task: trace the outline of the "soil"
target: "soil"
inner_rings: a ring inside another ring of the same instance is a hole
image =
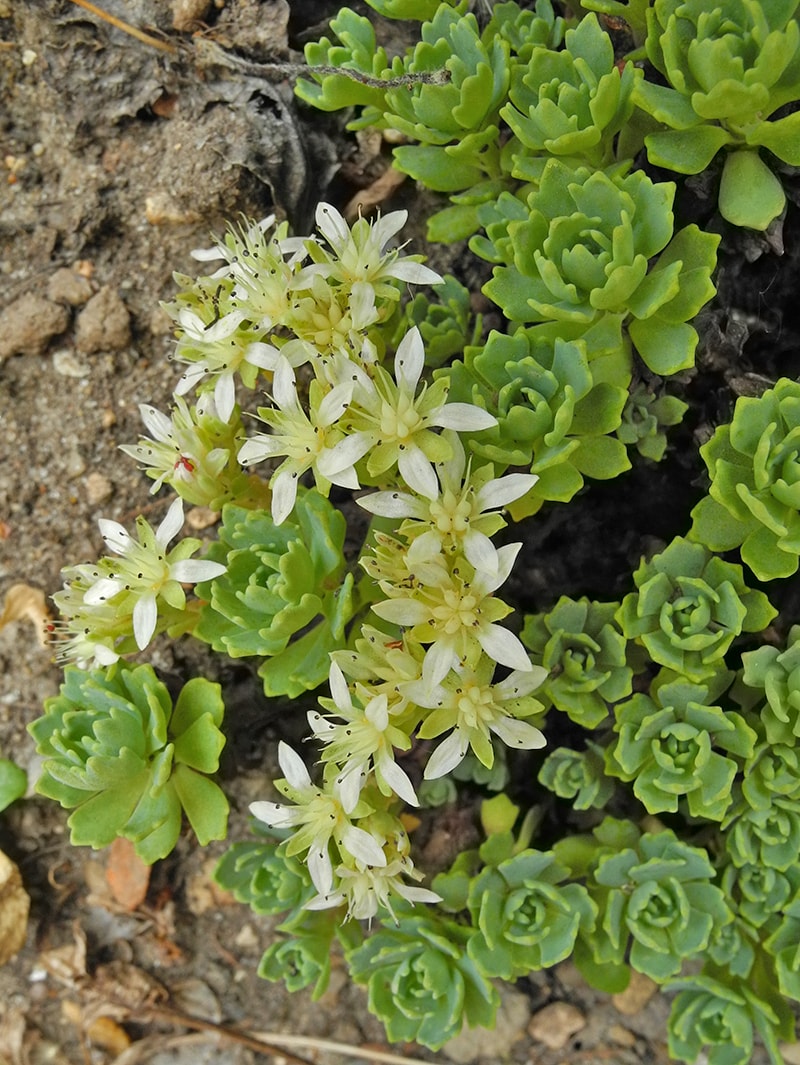
[[[0,0],[0,127],[4,162],[0,182],[0,593],[19,583],[51,595],[61,586],[60,567],[100,554],[99,516],[130,524],[138,512],[158,521],[169,504],[116,448],[140,435],[139,402],[167,408],[176,379],[170,321],[158,305],[176,291],[171,273],[195,271],[190,254],[237,216],[262,217],[274,209],[300,233],[310,232],[319,198],[342,206],[387,171],[391,149],[372,138],[347,135],[340,116],[315,113],[295,101],[290,80],[279,73],[268,79],[207,63],[206,38],[257,63],[300,59],[304,41],[318,38],[339,4],[316,0],[105,0],[104,10],[179,46],[172,54],[128,36],[68,0]],[[18,864],[32,903],[26,945],[0,972],[0,1063],[249,1063],[257,1056],[236,1033],[266,1031],[305,1037],[293,1051],[310,1062],[352,1061],[357,1048],[387,1049],[382,1029],[336,962],[331,987],[319,1002],[260,980],[254,972],[274,926],[219,893],[208,875],[225,844],[198,850],[185,836],[172,856],[155,867],[143,901],[116,898],[108,879],[120,857],[68,847],[64,811],[32,794],[0,816],[0,847]],[[550,507],[511,536],[526,542],[512,590],[522,611],[547,609],[564,593],[612,600],[625,592],[640,555],[687,530],[689,509],[705,490],[697,447],[730,412],[735,397],[800,371],[799,263],[800,197],[797,176],[786,175],[789,212],[765,237],[724,228],[716,299],[702,315],[698,368],[673,384],[691,407],[662,464],[641,463],[610,484],[595,483],[567,507]],[[570,964],[503,989],[503,1011],[496,1033],[459,1039],[435,1056],[414,1046],[393,1049],[424,1060],[637,1065],[665,1061],[667,1000],[643,979],[615,999],[588,989]],[[222,777],[233,806],[230,840],[247,838],[247,803],[268,793],[278,738],[301,733],[305,709],[264,703],[245,668],[222,668],[189,644],[159,642],[148,659],[171,684],[203,670],[223,683],[231,731]],[[26,728],[58,688],[60,674],[31,621],[21,620],[0,630],[0,752],[36,776],[36,755]],[[678,200],[679,221],[719,226],[706,184],[686,182]],[[474,263],[459,247],[430,249],[433,267],[452,269],[479,289]],[[427,214],[429,200],[406,181],[383,202],[383,210],[412,207],[412,218]],[[784,581],[773,596],[788,624],[800,617],[798,581]],[[344,1057],[307,1040],[334,1039],[351,1047]],[[401,49],[396,28],[374,18],[388,45]],[[194,513],[192,534],[203,536],[204,513]]]

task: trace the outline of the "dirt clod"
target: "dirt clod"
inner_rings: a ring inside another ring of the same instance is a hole
[[[82,306],[92,297],[93,289],[88,279],[82,276],[73,269],[65,267],[57,270],[50,278],[47,289],[47,296],[51,301],[75,307]]]
[[[585,1015],[578,1007],[566,1002],[554,1002],[549,1004],[535,1014],[528,1026],[528,1033],[535,1039],[554,1050],[562,1049],[573,1035],[586,1025]]]
[[[131,340],[129,312],[116,289],[111,285],[102,287],[89,301],[77,317],[75,336],[77,349],[86,354],[101,352],[111,352],[123,350]]]
[[[65,307],[42,296],[31,292],[21,296],[0,313],[0,361],[12,355],[43,355],[52,338],[65,331],[69,324],[70,316]]]

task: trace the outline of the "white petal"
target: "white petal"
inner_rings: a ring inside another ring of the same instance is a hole
[[[401,230],[407,222],[408,214],[407,210],[398,210],[379,217],[372,225],[372,238],[379,248],[383,249],[387,242]]]
[[[347,410],[352,397],[353,383],[344,383],[336,386],[324,397],[318,408],[316,418],[316,424],[327,428],[332,425],[342,417]]]
[[[454,402],[444,404],[430,420],[429,424],[461,431],[479,431],[497,425],[497,419],[487,411],[473,404]]]
[[[371,513],[384,517],[410,517],[423,518],[427,509],[414,497],[407,493],[383,491],[360,497],[357,502],[361,507]]]
[[[362,458],[370,448],[373,442],[371,436],[366,433],[357,432],[349,435],[332,447],[322,452],[315,463],[316,467],[322,475],[332,481],[332,475],[352,466]]]
[[[274,455],[283,453],[283,445],[279,439],[265,434],[256,434],[242,445],[237,456],[239,463],[246,466],[254,464]]]
[[[280,741],[278,749],[278,758],[281,769],[288,784],[293,788],[299,791],[305,790],[312,786],[308,771],[302,759],[286,742]]]
[[[197,384],[208,372],[208,368],[205,362],[201,361],[193,364],[182,374],[174,390],[175,396],[182,396]]]
[[[282,828],[294,826],[297,822],[297,809],[286,805],[263,801],[257,801],[249,804],[249,809],[253,816],[272,827]]]
[[[138,647],[141,651],[148,646],[155,630],[157,619],[157,608],[155,594],[151,593],[138,598],[133,611],[133,624],[134,636]]]
[[[498,574],[499,559],[497,550],[490,539],[484,534],[470,527],[464,537],[464,552],[467,559],[476,571],[491,574]]]
[[[355,763],[337,778],[338,784],[338,795],[345,813],[349,815],[355,808],[359,800],[365,776],[361,763]]]
[[[394,885],[396,891],[401,897],[410,902],[437,903],[442,901],[442,897],[430,890],[400,883]]]
[[[126,554],[136,543],[124,527],[115,521],[107,519],[99,519],[98,524],[101,534],[107,546],[112,550],[119,554]]]
[[[322,477],[334,484],[353,490],[358,490],[361,486],[356,472],[352,466],[327,476],[319,469],[319,464],[316,465]]]
[[[436,748],[426,766],[424,774],[425,779],[437,779],[449,773],[462,762],[466,754],[468,746],[468,740],[456,729]]]
[[[230,373],[223,373],[218,376],[214,391],[214,398],[220,420],[228,423],[233,412],[235,404],[235,393],[234,374]]]
[[[458,656],[452,646],[441,640],[430,646],[423,659],[422,682],[430,690],[436,687],[458,663]]]
[[[342,835],[342,845],[351,856],[369,866],[384,867],[387,863],[383,849],[373,836],[367,832],[352,825],[348,825]]]
[[[516,636],[507,629],[497,624],[489,624],[481,627],[476,631],[476,635],[482,649],[495,661],[511,668],[523,671],[530,671],[533,667],[523,645]]]
[[[171,442],[173,427],[170,418],[152,406],[141,404],[139,410],[144,424],[151,437],[160,442],[167,443]]]
[[[539,749],[546,745],[546,738],[539,729],[526,722],[512,718],[500,718],[489,726],[491,731],[498,735],[508,747],[522,749]]]
[[[424,284],[437,285],[443,283],[444,279],[437,273],[422,264],[404,259],[399,259],[390,265],[384,272],[387,275],[412,284]]]
[[[246,348],[245,360],[249,363],[265,370],[274,371],[277,366],[281,353],[272,345],[261,342],[254,342]]]
[[[422,566],[429,566],[437,557],[441,556],[441,535],[431,529],[414,538],[407,551],[407,565],[409,569],[415,569]],[[420,574],[420,578],[424,581],[424,577]]]
[[[287,359],[280,357],[274,374],[272,392],[274,400],[282,410],[293,409],[300,409],[296,388],[296,380],[294,371]]]
[[[338,907],[346,902],[346,896],[340,891],[324,895],[319,894],[307,902],[303,908],[308,910],[315,911]]]
[[[170,578],[183,583],[197,583],[213,579],[225,572],[227,567],[223,564],[204,560],[187,559],[173,563],[170,567]]]
[[[271,508],[272,521],[279,526],[291,513],[295,504],[297,492],[297,477],[289,470],[279,470],[273,477],[270,483],[272,493]]]
[[[177,497],[170,506],[164,518],[157,529],[155,536],[156,542],[165,549],[168,544],[180,531],[184,524],[183,501],[181,497]]]
[[[376,771],[380,773],[383,779],[406,804],[417,807],[419,806],[419,802],[410,779],[402,768],[391,758],[391,757],[387,756],[382,758],[376,766]]]
[[[352,328],[361,333],[375,322],[378,317],[375,306],[375,290],[372,284],[356,281],[352,286],[348,302],[348,306],[352,323]]]
[[[88,605],[96,605],[111,598],[125,587],[123,580],[111,578],[100,578],[84,593],[83,602]]]
[[[533,666],[530,671],[523,672],[515,670],[502,680],[495,684],[494,688],[498,696],[503,700],[524,697],[537,689],[546,681],[549,674],[545,668],[540,666]]]
[[[425,622],[430,619],[430,610],[423,604],[414,600],[397,598],[372,604],[373,611],[380,617],[393,623],[405,626],[411,626]]]
[[[96,643],[92,642],[91,647],[97,665],[105,667],[113,664],[119,660],[119,655],[112,649],[100,642]]]
[[[331,696],[337,707],[345,714],[352,712],[353,707],[347,682],[341,669],[336,662],[332,661],[329,673],[329,684]]]
[[[324,743],[330,742],[331,734],[336,732],[337,726],[317,711],[307,711],[307,720],[315,736]]]
[[[413,327],[405,335],[398,346],[394,363],[396,381],[402,390],[405,390],[414,395],[424,366],[424,347],[418,327]]]
[[[328,203],[320,202],[316,208],[315,219],[317,228],[326,238],[332,247],[337,250],[350,239],[350,230],[343,217],[337,209]]]
[[[194,249],[190,251],[190,256],[197,261],[214,261],[226,258],[225,252],[218,246],[202,249]]]
[[[455,431],[446,428],[442,435],[451,447],[452,453],[451,458],[442,463],[437,464],[437,471],[443,488],[448,488],[456,493],[460,493],[466,467],[466,457],[464,448],[459,436]]]
[[[321,849],[314,845],[309,851],[307,858],[307,864],[312,881],[320,895],[325,896],[331,892],[333,885],[333,870],[327,848]]]
[[[517,473],[504,476],[488,481],[476,494],[476,502],[481,512],[498,509],[521,497],[534,486],[539,479],[537,475]]]
[[[429,499],[434,499],[438,494],[438,482],[432,465],[420,448],[415,445],[411,445],[398,454],[398,469],[407,485],[419,494]]]

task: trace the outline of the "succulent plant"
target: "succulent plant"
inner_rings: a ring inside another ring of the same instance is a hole
[[[184,686],[174,707],[168,692],[149,665],[130,668],[120,663],[103,672],[68,668],[59,695],[45,701],[45,714],[28,726],[44,762],[36,790],[74,811],[68,819],[73,844],[102,848],[121,835],[134,843],[137,854],[148,864],[168,855],[178,840],[183,810],[201,843],[226,837],[228,805],[223,792],[207,775],[215,772],[225,739],[220,729],[224,711],[219,686],[200,677],[191,679]]]
[[[296,860],[279,851],[279,842],[263,840],[235,843],[229,848],[214,870],[214,879],[223,888],[231,892],[237,900],[250,906],[254,913],[272,916],[298,910],[315,895],[315,891],[306,867]]]
[[[664,550],[647,562],[643,561],[633,576],[638,590],[624,597],[616,617],[625,637],[642,643],[653,660],[693,681],[702,681],[724,667],[724,657],[736,636],[743,631],[754,632],[764,629],[777,613],[763,592],[748,588],[744,583],[742,567],[722,560],[701,545],[677,536]]]
[[[767,645],[742,655],[743,671],[736,694],[747,707],[757,704],[760,718],[769,744],[782,744],[794,747],[800,735],[800,626],[793,626],[789,631],[785,649]]]
[[[617,68],[611,39],[601,28],[595,15],[591,13],[565,34],[565,49],[557,51],[542,46],[533,50],[528,63],[515,65],[509,92],[509,102],[499,112],[520,143],[515,154],[513,145],[504,149],[514,157],[513,176],[527,181],[536,180],[548,156],[563,157],[601,169],[614,161],[614,138],[630,117],[634,107],[632,93],[635,81],[644,75],[631,62]]]
[[[675,397],[668,395],[657,396],[642,384],[638,384],[631,392],[622,414],[622,423],[616,431],[617,438],[630,448],[634,447],[645,458],[658,462],[663,458],[667,445],[667,438],[663,429],[680,423],[689,405]]]
[[[773,994],[767,1002],[757,994],[742,979],[725,982],[705,972],[670,982],[669,989],[679,991],[673,1002],[669,1024],[669,1052],[672,1057],[688,1063],[696,1062],[703,1048],[708,1047],[706,1058],[708,1065],[747,1065],[752,1060],[754,1032],[758,1032],[769,1052],[771,1061],[779,1064],[782,1060],[777,1043],[778,1038],[794,1039],[794,1024],[790,1009]]]
[[[603,750],[600,746],[589,741],[583,751],[560,747],[549,753],[538,775],[538,781],[561,798],[572,800],[572,807],[577,810],[586,810],[592,808],[603,809],[614,792],[614,782],[605,775]]]
[[[797,442],[800,435],[800,383],[783,378],[758,398],[742,397],[737,400],[731,424],[717,427],[712,438],[700,450],[711,477],[710,493],[692,510],[693,524],[689,535],[715,551],[727,551],[740,546],[742,559],[761,581],[790,576],[797,571],[800,552],[800,461]]]
[[[386,921],[358,948],[347,955],[352,979],[368,986],[369,1010],[383,1021],[392,1042],[415,1041],[435,1051],[461,1030],[462,1024],[492,1026],[499,1001],[497,991],[466,952],[467,943],[474,932],[450,919],[429,915],[399,915],[396,921]]]
[[[578,724],[586,728],[595,728],[607,718],[610,705],[624,698],[631,693],[633,671],[627,662],[626,653],[627,642],[615,622],[615,613],[619,604],[594,602],[585,597],[579,600],[562,597],[549,613],[526,616],[521,638],[532,653],[532,661],[548,670],[548,678],[540,692]]]
[[[721,821],[732,801],[732,784],[741,764],[752,757],[757,736],[742,716],[716,705],[709,705],[730,684],[730,674],[716,674],[705,684],[691,684],[682,678],[668,675],[652,686],[650,696],[639,692],[616,708],[614,730],[619,736],[607,749],[606,766],[609,773],[633,784],[634,793],[650,813],[678,810],[679,800],[686,798],[691,816]]]
[[[674,183],[654,183],[641,171],[610,174],[583,166],[574,168],[555,158],[548,161],[534,190],[516,195],[506,192],[477,210],[487,236],[474,236],[469,245],[475,253],[495,264],[492,278],[482,290],[514,323],[558,322],[561,335],[573,340],[601,322],[621,347],[624,325],[635,347],[650,371],[664,376],[692,366],[698,335],[689,322],[716,291],[709,278],[715,266],[718,238],[691,225],[673,235]]]
[[[496,865],[488,866],[470,882],[468,905],[477,933],[468,940],[468,954],[487,976],[514,979],[531,971],[553,966],[571,954],[579,930],[591,931],[597,911],[584,886],[564,883],[569,872],[554,860],[552,853],[533,850],[525,850]]]
[[[209,550],[209,558],[226,561],[226,574],[201,586],[200,594],[207,600],[194,634],[234,658],[251,655],[268,656],[260,671],[268,694],[296,695],[325,681],[329,667],[328,652],[344,642],[344,627],[352,613],[352,576],[344,573],[343,547],[346,523],[341,513],[313,489],[299,495],[293,519],[276,525],[268,512],[226,505],[219,537]]]
[[[648,30],[646,44],[648,58],[667,81],[667,86],[641,80],[634,89],[637,105],[668,129],[651,133],[645,138],[650,163],[690,175],[705,170],[722,148],[726,150],[719,195],[719,212],[733,224],[763,230],[783,209],[786,199],[780,182],[759,153],[763,147],[788,165],[800,165],[800,116],[795,113],[771,120],[782,107],[800,99],[800,26],[796,18],[797,0],[765,4],[755,0],[721,0],[711,8],[704,0],[656,0],[647,14]]]
[[[451,384],[450,398],[479,404],[496,416],[498,425],[467,438],[471,451],[504,467],[525,464],[539,478],[524,497],[508,506],[515,520],[539,510],[546,500],[569,501],[584,484],[584,476],[609,480],[630,466],[625,446],[609,435],[619,426],[630,374],[627,353],[622,349],[599,360],[596,380],[584,341],[552,340],[533,329],[519,329],[511,336],[493,331],[482,348],[467,348],[463,362],[456,362],[445,371]]]

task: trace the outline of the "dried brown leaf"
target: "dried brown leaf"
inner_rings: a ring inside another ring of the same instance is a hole
[[[406,179],[406,175],[390,166],[384,173],[368,186],[354,195],[344,208],[343,215],[350,223],[361,214],[368,215],[376,208],[383,204]]]
[[[50,620],[51,616],[46,606],[44,593],[38,589],[23,583],[19,583],[11,586],[6,593],[3,610],[0,614],[0,629],[17,620],[29,620],[36,626],[40,644],[45,647],[48,642],[48,635],[47,624]]]
[[[106,880],[117,903],[128,911],[134,911],[144,902],[149,885],[151,868],[136,853],[134,846],[129,840],[119,837],[110,845],[106,870]]]
[[[30,899],[23,887],[19,868],[0,850],[0,965],[6,964],[25,944]]]

